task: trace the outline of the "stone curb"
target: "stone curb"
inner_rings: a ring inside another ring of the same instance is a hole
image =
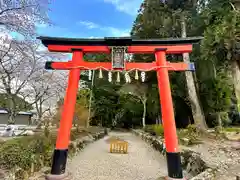
[[[199,154],[193,151],[189,150],[183,150],[181,153],[182,163],[186,168],[186,172],[192,175],[194,177],[189,180],[210,180],[212,179],[214,175],[214,171],[212,168],[208,167],[206,163],[202,160]],[[165,155],[165,151],[166,153],[165,147],[164,140],[160,138],[152,136],[152,135],[141,130],[138,130],[132,129],[133,134],[134,134],[141,137],[143,140],[150,144],[151,144],[151,146],[162,154]],[[170,178],[166,178],[170,180],[172,179]]]

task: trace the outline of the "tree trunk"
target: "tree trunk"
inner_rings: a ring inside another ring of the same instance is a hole
[[[240,71],[237,61],[232,61],[232,65],[231,63],[232,69],[232,76],[234,87],[235,93],[237,100],[237,105],[239,113],[240,111]]]
[[[93,92],[94,82],[95,72],[94,70],[92,76],[91,89],[90,93],[89,106],[89,113],[88,118],[86,124],[86,128],[90,127],[89,126],[90,121],[91,117],[91,108],[92,102]]]
[[[159,124],[161,125],[162,124],[161,117],[159,114],[156,119],[156,125],[160,125]]]
[[[221,113],[219,112],[216,113],[217,121],[219,128],[222,128],[222,126]]]
[[[39,102],[37,101],[35,102],[35,106],[37,113],[37,120],[39,124],[41,124],[43,113],[43,108],[42,110],[43,103],[42,98],[39,98]]]
[[[12,95],[8,94],[9,106],[9,115],[8,124],[15,124],[15,103],[13,98]]]
[[[143,128],[147,125],[145,124],[146,112],[146,100],[145,100],[143,101],[142,101],[144,109],[143,108],[143,113],[142,122]]]
[[[41,122],[42,120],[42,114],[39,114],[38,116],[38,120],[36,121]]]
[[[206,122],[205,121],[205,117],[200,104],[196,90],[196,89],[192,72],[191,71],[187,71],[185,72],[187,87],[188,91],[189,99],[191,103],[192,110],[194,121],[196,125],[199,129],[206,130],[207,128]],[[186,25],[184,13],[183,13],[179,16],[181,16],[181,32],[182,38],[186,38],[187,36],[186,29]],[[183,53],[183,61],[186,63],[190,63],[190,58],[189,53]]]

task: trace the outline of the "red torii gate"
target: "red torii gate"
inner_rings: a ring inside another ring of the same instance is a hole
[[[182,39],[153,39],[143,40],[127,38],[115,38],[93,39],[73,39],[65,38],[43,37],[38,37],[47,48],[50,51],[54,52],[73,53],[72,60],[65,62],[46,62],[46,69],[69,70],[68,86],[66,92],[61,120],[56,143],[56,147],[54,151],[51,174],[47,179],[64,179],[65,168],[67,159],[67,155],[73,116],[80,77],[80,70],[94,70],[98,69],[113,70],[128,70],[137,69],[143,71],[155,70],[157,73],[158,84],[160,96],[161,108],[166,148],[167,153],[166,153],[168,168],[168,174],[169,178],[182,179],[183,177],[180,154],[178,148],[178,143],[174,115],[169,78],[168,71],[195,71],[194,63],[187,64],[182,62],[178,63],[171,63],[166,60],[166,54],[175,54],[190,53],[192,50],[192,44],[198,42],[203,38],[197,37]],[[120,49],[120,51],[123,46],[127,53],[136,53],[155,54],[156,61],[149,63],[119,62],[124,64],[119,66],[118,62],[86,62],[83,58],[84,53],[104,53],[111,54],[113,47]]]

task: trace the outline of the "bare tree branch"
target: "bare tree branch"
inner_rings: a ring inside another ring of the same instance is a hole
[[[8,0],[3,0],[1,1],[0,12],[0,26],[2,25],[11,31],[15,31],[23,35],[29,36],[30,35],[31,36],[35,34],[35,28],[37,24],[42,24],[40,23],[49,24],[48,11],[49,0],[36,0],[20,1],[16,1]]]
[[[15,7],[8,8],[1,11],[0,14],[1,16],[4,12],[5,13],[9,11],[14,11],[23,10],[30,7],[34,7],[37,5],[29,5],[29,6]]]

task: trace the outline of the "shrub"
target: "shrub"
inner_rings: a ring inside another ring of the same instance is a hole
[[[48,153],[48,154],[44,151],[46,151],[46,145],[42,145],[47,143],[43,136],[31,136],[33,137],[28,137],[18,138],[11,140],[8,141],[1,145],[0,150],[0,166],[1,168],[11,170],[17,168],[15,167],[19,167],[21,168],[17,173],[16,175],[18,179],[23,179],[26,175],[26,173],[30,173],[31,165],[32,167],[32,162],[34,162],[36,171],[40,169],[41,165],[40,160],[38,160],[41,154],[43,155],[44,165],[49,164],[49,162],[47,163],[45,159],[49,159],[50,158],[45,158],[50,155],[51,158],[52,154]]]
[[[72,130],[70,139],[72,140],[70,141],[73,141],[84,136],[88,135],[88,132],[84,130],[74,129],[76,130]]]
[[[154,131],[154,125],[147,125],[144,127],[144,131],[153,135],[156,135]]]
[[[38,171],[44,166],[51,166],[52,156],[53,151],[56,140],[56,133],[48,134],[48,137],[44,136],[43,134],[37,134],[33,136],[28,136],[16,138],[5,142],[1,143],[0,150],[0,169],[13,170],[20,167],[20,170],[15,174],[17,179],[22,179],[20,180],[26,179],[26,174],[30,174],[32,164],[34,163],[34,171]],[[88,133],[87,131],[83,132],[78,132],[74,129],[71,134],[71,139],[72,141],[87,135]],[[73,152],[70,146],[70,154]]]
[[[233,132],[240,133],[240,127],[228,127],[223,129],[225,130],[223,131],[229,132]]]
[[[185,129],[181,129],[177,131],[178,137],[180,142],[185,145],[190,145],[199,144],[202,142],[199,139],[199,138],[201,135],[201,134],[198,128],[194,125],[190,125]],[[186,141],[187,138],[187,143]]]
[[[146,125],[144,129],[144,131],[150,133],[152,135],[163,136],[164,134],[164,130],[162,125]]]
[[[220,113],[220,115],[222,123],[223,128],[224,127],[229,126],[232,122],[230,118],[229,117],[228,113],[227,112],[224,112]]]
[[[156,135],[160,136],[164,136],[164,129],[162,125],[154,125],[154,129],[153,127],[155,134],[156,132]]]

